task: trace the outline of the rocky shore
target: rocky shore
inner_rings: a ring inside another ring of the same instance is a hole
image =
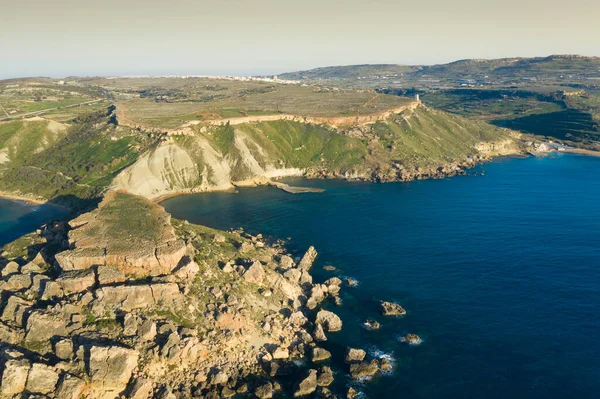
[[[239,231],[224,232],[172,219],[163,208],[146,199],[121,192],[113,192],[94,210],[68,222],[53,222],[3,248],[1,261],[0,354],[0,396],[8,398],[174,398],[271,397],[275,395],[335,397],[327,388],[335,378],[331,368],[321,363],[332,355],[318,345],[343,328],[342,320],[328,308],[339,301],[342,280],[334,276],[322,284],[314,283],[310,271],[318,252],[311,246],[301,258],[294,258],[278,244]],[[371,376],[389,367],[383,359],[368,359],[362,349],[349,349],[345,359],[353,379]]]

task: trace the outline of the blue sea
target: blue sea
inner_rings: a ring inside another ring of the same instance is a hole
[[[0,198],[0,246],[4,245],[24,235],[36,230],[45,222],[66,213],[64,209],[53,205],[34,205],[16,201]]]
[[[238,227],[280,238],[291,237],[290,246],[302,251],[314,244],[319,253],[313,273],[317,282],[336,275],[357,278],[359,286],[342,290],[343,307],[330,306],[343,318],[344,330],[331,335],[324,347],[334,352],[337,390],[352,385],[371,398],[597,398],[600,394],[600,158],[562,154],[544,158],[502,159],[478,168],[479,175],[405,183],[374,184],[319,180],[287,182],[292,184],[324,188],[325,192],[292,195],[271,187],[239,189],[239,193],[198,194],[169,199],[162,204],[176,217],[222,229]],[[352,383],[341,360],[345,346],[365,348],[375,355],[390,355],[395,361],[395,371],[368,382]],[[408,310],[406,317],[387,319],[378,314],[379,300],[397,301]],[[424,342],[412,347],[398,340],[406,333],[418,333]],[[361,326],[368,317],[382,322],[380,331],[368,331]],[[321,268],[328,263],[339,269],[330,273]]]

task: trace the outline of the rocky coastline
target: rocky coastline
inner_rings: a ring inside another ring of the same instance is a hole
[[[240,231],[224,232],[171,219],[162,207],[144,198],[118,192],[107,195],[97,209],[69,221],[49,222],[40,229],[4,247],[0,262],[2,302],[0,310],[0,396],[8,398],[191,398],[253,397],[270,398],[276,395],[303,397],[309,395],[327,398],[339,397],[327,388],[336,378],[330,367],[323,363],[332,355],[319,344],[343,328],[343,322],[330,308],[340,304],[341,279],[333,277],[321,284],[313,282],[310,271],[318,252],[311,246],[301,258],[290,256],[280,242],[270,242],[259,235],[253,236]],[[386,360],[366,357],[363,349],[349,348],[345,359],[351,377],[359,379],[390,369]]]

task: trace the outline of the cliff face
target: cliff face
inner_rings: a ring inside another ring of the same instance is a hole
[[[488,156],[518,152],[516,141],[506,130],[426,108],[418,104],[352,123],[351,119],[320,121],[286,119],[285,115],[261,117],[255,117],[256,121],[221,125],[189,125],[187,134],[168,134],[157,147],[144,155],[134,164],[119,174],[113,182],[113,187],[151,198],[177,193],[227,190],[239,185],[267,184],[274,178],[302,175],[385,181],[408,180],[422,176],[434,177],[439,170],[470,166],[472,160]]]

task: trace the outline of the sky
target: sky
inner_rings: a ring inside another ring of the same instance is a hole
[[[434,64],[469,58],[491,58],[561,54],[600,55],[600,1],[596,0],[347,0],[63,0],[0,0],[0,78],[32,76],[199,74],[232,75],[274,74],[323,66],[376,63],[413,64]]]

